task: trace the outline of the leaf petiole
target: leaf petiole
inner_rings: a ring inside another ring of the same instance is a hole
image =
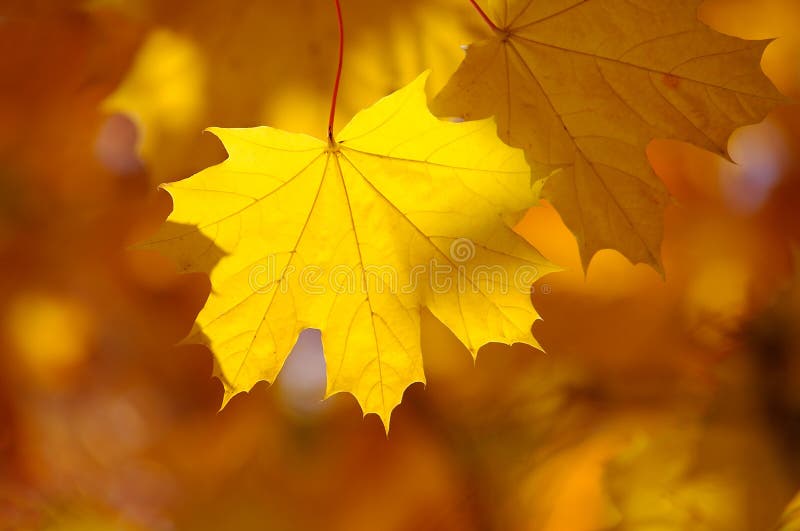
[[[469,0],[470,2],[475,8],[484,20],[489,26],[492,30],[497,32],[502,31],[497,26],[488,16],[480,6],[476,0]]]
[[[333,91],[328,126],[328,140],[330,145],[334,146],[336,143],[333,136],[333,130],[337,100],[341,76],[343,61],[343,45],[344,37],[342,16],[340,0],[334,0],[336,6],[337,12],[339,35],[338,62],[337,71]]]

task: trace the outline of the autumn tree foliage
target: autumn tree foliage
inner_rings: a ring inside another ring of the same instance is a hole
[[[333,529],[730,530],[795,529],[800,485],[797,302],[800,114],[797,109],[800,7],[790,0],[560,0],[306,1],[122,0],[18,2],[0,1],[3,82],[0,86],[0,250],[5,275],[0,283],[0,417],[0,524],[10,529]]]

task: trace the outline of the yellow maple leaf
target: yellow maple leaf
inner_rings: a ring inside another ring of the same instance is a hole
[[[198,317],[195,338],[208,344],[216,356],[218,373],[225,387],[225,400],[262,380],[273,381],[303,328],[321,328],[327,368],[327,395],[344,391],[354,393],[365,413],[377,413],[388,428],[389,416],[409,384],[424,381],[420,343],[420,311],[425,306],[474,353],[487,342],[537,344],[530,329],[537,316],[530,301],[530,283],[555,268],[507,225],[508,215],[526,209],[537,201],[542,179],[531,186],[530,170],[521,151],[507,146],[497,138],[494,119],[456,124],[436,119],[427,109],[424,76],[360,113],[330,142],[266,127],[243,129],[212,129],[230,153],[226,161],[182,181],[164,186],[174,200],[174,209],[161,233],[147,244],[175,258],[188,271],[210,271],[212,293]],[[225,256],[210,252],[217,247]]]
[[[647,163],[646,146],[654,138],[679,139],[725,155],[729,134],[738,126],[758,121],[784,99],[758,67],[766,41],[747,41],[716,33],[697,19],[696,12],[701,0],[639,0],[562,0],[547,2],[489,0],[482,14],[495,29],[493,37],[470,46],[460,68],[431,105],[437,115],[461,116],[468,119],[497,116],[499,136],[514,146],[524,148],[533,168],[559,167],[564,169],[547,184],[544,191],[578,241],[584,269],[599,249],[614,248],[635,263],[645,262],[661,270],[660,251],[663,229],[663,211],[669,200],[668,192]]]

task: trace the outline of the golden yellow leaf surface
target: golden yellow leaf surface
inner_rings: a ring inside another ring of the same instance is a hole
[[[558,167],[564,170],[548,182],[544,191],[578,241],[584,269],[598,249],[615,248],[634,263],[645,262],[661,270],[660,249],[663,230],[663,211],[669,200],[668,191],[647,162],[646,146],[654,137],[686,141],[725,155],[728,136],[738,126],[758,121],[784,99],[758,67],[765,41],[747,41],[716,33],[696,18],[700,0],[561,0],[546,2],[523,0],[494,0],[479,2],[498,29],[490,39],[469,46],[465,60],[431,106],[436,114],[473,119],[496,115],[501,139],[524,149],[533,168]]]
[[[162,231],[148,245],[174,257],[186,271],[209,271],[213,291],[197,319],[199,330],[195,338],[208,344],[216,356],[218,373],[225,387],[225,400],[262,380],[273,381],[303,328],[321,328],[327,371],[327,395],[346,390],[356,396],[365,413],[377,413],[387,427],[392,409],[401,401],[403,392],[411,383],[424,381],[420,342],[420,312],[425,306],[476,354],[479,347],[490,342],[537,344],[530,329],[537,316],[530,301],[530,283],[554,268],[504,221],[537,202],[541,179],[532,184],[524,153],[499,141],[494,120],[454,123],[438,120],[427,110],[423,77],[356,115],[331,144],[309,136],[263,127],[244,129],[212,129],[227,148],[230,158],[185,180],[164,186],[174,200],[174,209]]]

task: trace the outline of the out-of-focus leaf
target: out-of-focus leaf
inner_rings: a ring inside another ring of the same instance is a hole
[[[689,430],[654,434],[641,434],[607,466],[607,485],[609,494],[618,513],[619,523],[614,529],[630,531],[676,531],[686,529],[714,531],[724,529],[738,529],[741,516],[739,509],[743,504],[734,487],[726,478],[707,473],[694,473],[692,460],[696,454],[696,434]]]
[[[142,128],[141,154],[156,182],[175,181],[219,160],[221,154],[215,143],[200,134],[207,126],[240,127],[267,123],[275,127],[319,136],[325,132],[327,112],[336,68],[338,39],[335,6],[324,0],[299,0],[285,3],[277,0],[234,0],[223,7],[211,0],[186,0],[174,1],[142,0],[135,2],[116,2],[119,8],[151,29],[131,72],[105,105],[106,110],[129,114]],[[367,102],[376,100],[410,82],[420,71],[431,69],[431,90],[440,88],[461,59],[459,45],[473,39],[479,24],[462,0],[352,0],[343,5],[346,54],[337,114],[344,124]]]
[[[797,495],[787,507],[778,526],[778,531],[796,531],[800,530],[800,495]]]

